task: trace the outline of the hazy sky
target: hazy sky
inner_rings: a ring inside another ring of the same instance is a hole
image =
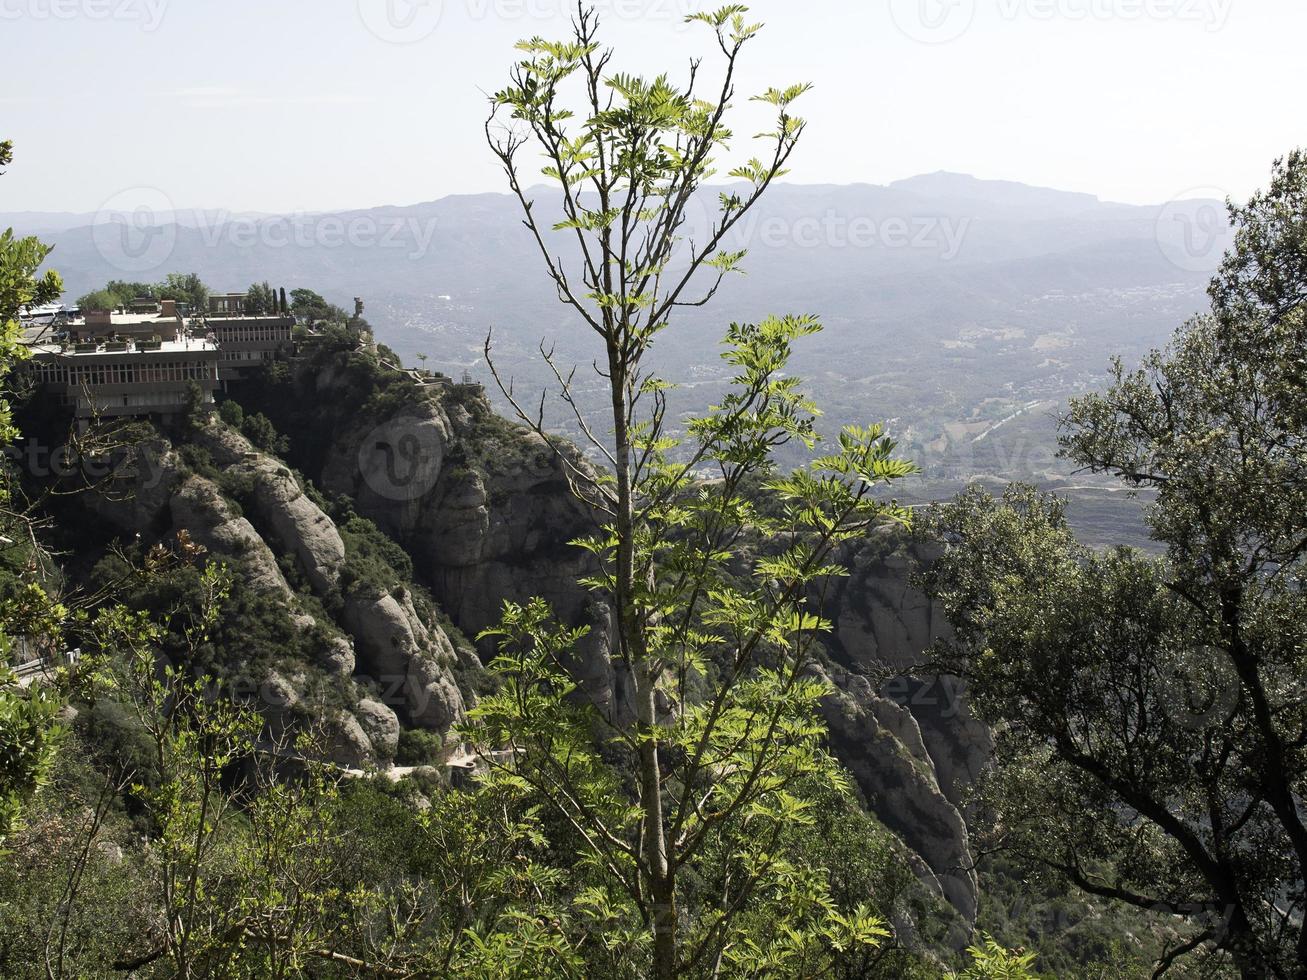
[[[413,203],[449,194],[504,189],[481,138],[487,92],[503,82],[518,37],[561,34],[573,5],[563,0],[16,0],[0,0],[0,137],[15,140],[18,159],[0,183],[0,210],[93,211],[122,191],[149,186],[177,206],[286,211]],[[751,13],[768,25],[748,55],[740,94],[800,79],[817,84],[801,108],[812,125],[789,179],[807,183],[884,182],[940,168],[1095,193],[1106,199],[1142,203],[1220,192],[1241,196],[1262,183],[1274,157],[1307,140],[1306,3],[1287,0],[754,0]],[[706,29],[682,24],[684,13],[707,7],[692,0],[598,0],[619,64],[636,71],[683,70],[690,56],[713,52]]]

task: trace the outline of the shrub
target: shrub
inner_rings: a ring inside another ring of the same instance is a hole
[[[261,413],[255,413],[245,417],[240,426],[241,431],[257,449],[275,455],[283,455],[289,450],[289,440],[279,434],[270,419]]]
[[[433,765],[439,763],[444,741],[438,733],[422,729],[405,729],[400,732],[395,760],[396,764],[406,767],[414,766]]]
[[[218,410],[219,417],[225,424],[240,431],[244,420],[244,411],[238,402],[227,400],[221,403]]]

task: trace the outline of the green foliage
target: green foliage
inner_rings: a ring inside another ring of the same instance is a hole
[[[119,953],[120,970],[167,964],[170,975],[195,976],[215,970],[239,976],[280,974],[317,946],[337,895],[327,884],[332,851],[336,786],[321,767],[309,764],[299,780],[276,779],[279,754],[296,752],[296,745],[265,741],[263,720],[251,710],[225,697],[211,698],[206,677],[193,673],[191,663],[159,666],[152,648],[164,633],[141,617],[112,611],[106,615],[118,628],[114,647],[101,653],[85,694],[95,700],[108,695],[130,707],[149,746],[147,767],[131,772],[131,792],[144,811],[150,830],[150,874],[145,898],[161,925],[150,934],[132,938],[130,948]],[[189,650],[206,646],[224,614],[229,578],[221,567],[212,564],[200,574],[192,615],[180,639]],[[223,784],[238,762],[245,771],[246,794],[240,802]]]
[[[25,695],[14,692],[8,686],[15,683],[15,677],[4,666],[0,668],[0,724],[0,855],[10,834],[18,824],[24,807],[48,781],[54,750],[63,732],[54,723],[60,703],[47,689],[40,688]]]
[[[192,313],[201,313],[207,311],[209,290],[196,273],[168,273],[165,280],[156,287],[158,299],[171,299],[188,306]]]
[[[443,750],[443,740],[438,733],[420,729],[403,729],[400,734],[395,763],[401,766],[421,766],[438,764]]]
[[[120,951],[152,928],[145,897],[149,863],[130,844],[137,831],[117,803],[112,780],[91,765],[93,743],[70,739],[60,746],[53,786],[34,805],[26,825],[12,838],[10,851],[0,863],[0,975],[8,977],[101,977]]]
[[[232,692],[252,693],[262,684],[271,670],[288,663],[300,672],[321,659],[330,636],[324,629],[305,630],[295,623],[286,605],[277,598],[254,590],[242,576],[234,576],[224,587],[221,618],[196,642],[192,627],[212,592],[206,578],[213,573],[206,567],[202,551],[183,537],[167,547],[158,546],[143,554],[111,554],[98,562],[92,574],[92,583],[102,590],[113,589],[120,604],[151,619],[159,629],[158,640],[161,653],[174,662]],[[320,692],[337,706],[346,702],[346,693]]]
[[[247,314],[261,315],[277,313],[278,297],[276,293],[268,283],[252,284],[247,292],[245,303],[245,310]]]
[[[992,937],[982,935],[980,944],[968,948],[967,952],[973,962],[962,974],[950,974],[950,980],[1038,980],[1033,971],[1034,956],[1021,950],[1008,950],[997,943]]]
[[[392,593],[408,587],[414,578],[412,560],[402,548],[377,528],[374,523],[354,514],[340,525],[340,531],[346,546],[346,561],[341,573],[341,587],[347,591],[360,591],[374,595]]]
[[[888,936],[868,907],[836,907],[825,870],[790,858],[806,828],[812,827],[811,800],[794,792],[807,779],[848,794],[845,778],[820,747],[825,728],[815,719],[822,688],[804,676],[816,637],[830,627],[803,607],[808,590],[839,571],[827,560],[831,549],[885,521],[907,522],[906,512],[872,495],[873,488],[912,473],[879,429],[849,428],[836,451],[815,459],[809,469],[767,481],[780,506],[775,517],[758,513],[743,490],[751,475],[769,472],[772,447],[792,439],[813,443],[811,406],[785,372],[790,342],[817,329],[808,318],[786,318],[732,329],[724,358],[740,372],[720,407],[686,427],[696,440],[688,454],[679,453],[679,440],[637,426],[634,446],[644,461],[639,470],[640,523],[634,528],[633,581],[644,583],[631,602],[641,628],[628,638],[635,663],[652,672],[678,706],[671,721],[649,721],[631,733],[618,728],[610,746],[593,745],[593,732],[605,726],[595,707],[573,703],[580,692],[566,665],[584,630],[554,626],[543,602],[507,606],[502,626],[485,634],[501,638],[500,656],[491,666],[504,685],[474,710],[476,741],[518,747],[517,771],[583,834],[582,857],[604,871],[601,887],[605,907],[626,909],[622,915],[662,915],[645,906],[650,874],[639,843],[650,803],[624,789],[636,778],[642,745],[656,744],[660,751],[669,858],[699,883],[666,896],[687,917],[677,957],[687,965],[721,956],[732,971],[792,973],[801,962],[832,970],[836,962],[878,945]],[[611,526],[577,543],[594,555],[599,571],[587,583],[604,596],[616,592],[621,535]],[[730,569],[740,527],[791,545],[754,562],[743,582]],[[709,485],[691,473],[710,464],[722,477]],[[699,677],[712,680],[702,701],[687,696]],[[602,476],[592,491],[609,492]]]
[[[718,246],[726,234],[781,175],[804,130],[804,121],[790,114],[791,103],[809,87],[801,84],[756,98],[776,108],[775,129],[758,135],[765,153],[731,172],[750,186],[747,192],[720,196],[718,211],[702,241],[690,242],[684,268],[668,273],[679,251],[687,201],[715,171],[714,154],[729,148],[732,134],[725,122],[741,53],[762,26],[745,21],[746,7],[734,5],[689,18],[710,27],[723,58],[722,97],[710,101],[696,95],[692,84],[681,88],[664,75],[649,79],[608,71],[612,53],[603,49],[597,35],[598,19],[593,10],[582,10],[571,38],[556,42],[537,37],[518,43],[525,55],[511,71],[510,84],[492,98],[494,110],[521,124],[500,137],[487,127],[491,148],[498,156],[542,246],[542,257],[563,298],[592,330],[602,335],[621,322],[632,345],[642,349],[665,327],[694,271],[709,269],[717,283],[706,290],[710,298],[726,274],[737,272],[745,253],[729,253]],[[567,283],[538,229],[519,176],[518,155],[527,142],[538,144],[546,163],[540,173],[559,187],[562,216],[552,230],[572,232],[585,259],[579,288]],[[577,106],[567,104],[561,94],[574,84],[587,94]]]
[[[239,431],[245,419],[244,411],[239,403],[229,398],[220,403],[218,410],[219,417],[224,424]]]
[[[855,947],[831,958],[827,975],[838,980],[882,977],[897,980],[935,980],[939,973],[917,950],[945,948],[948,941],[945,933],[947,918],[921,890],[902,844],[867,812],[860,798],[817,776],[799,778],[793,792],[810,803],[811,824],[793,834],[788,848],[795,863],[822,869],[827,879],[830,897],[837,908],[854,908],[865,902],[872,902],[880,916],[890,921],[915,923],[914,949],[907,948],[897,937],[885,937],[876,947]]]
[[[290,294],[291,300],[289,309],[301,323],[310,326],[326,323],[345,324],[349,315],[339,307],[326,301],[323,297],[312,290],[301,288],[292,290]]]
[[[1258,320],[1273,322],[1300,309],[1307,296],[1307,150],[1297,148],[1286,157],[1275,161],[1268,189],[1256,192],[1244,206],[1229,205],[1230,219],[1236,230],[1235,243],[1209,289],[1217,315],[1228,322]]]
[[[140,298],[159,299],[160,283],[133,282],[118,280],[110,280],[102,290],[113,296],[118,306],[127,306],[133,299]]]
[[[162,282],[154,283],[111,280],[101,289],[90,292],[78,300],[78,306],[83,310],[112,310],[128,306],[134,299],[143,298],[158,300],[170,299],[186,305],[192,314],[201,313],[207,310],[209,290],[197,273],[173,273],[167,274]]]
[[[59,643],[57,628],[66,611],[52,602],[38,585],[29,582],[17,595],[6,600],[0,611],[0,849],[20,818],[22,808],[47,778],[59,732],[53,722],[58,703],[43,690],[27,694],[17,690],[15,678],[7,669],[13,636],[27,635],[45,651]],[[17,238],[10,228],[0,234],[0,444],[7,446],[20,435],[13,424],[7,383],[14,364],[26,354],[20,342],[19,312],[25,305],[51,302],[62,293],[62,281],[53,269],[38,277],[38,270],[51,249],[34,238]],[[5,513],[0,529],[15,538],[29,530],[21,519],[15,520],[7,509],[11,498],[7,472],[0,476],[0,503]],[[11,141],[0,142],[0,167],[9,165],[13,157]]]
[[[759,135],[764,154],[731,170],[748,188],[724,196],[702,241],[683,241],[687,207],[732,141],[727,122],[740,54],[759,29],[739,4],[687,18],[712,30],[726,81],[714,102],[662,75],[649,80],[609,69],[614,55],[599,43],[595,12],[581,7],[568,40],[525,39],[509,85],[495,95],[487,137],[519,199],[558,297],[603,346],[594,359],[613,412],[599,424],[584,417],[573,394],[572,376],[546,355],[583,435],[607,472],[583,466],[500,384],[522,421],[557,449],[574,493],[599,515],[600,530],[573,542],[588,552],[594,571],[581,580],[612,613],[609,643],[636,717],[621,718],[611,704],[593,704],[568,669],[586,628],[556,624],[543,601],[506,605],[502,624],[482,635],[500,641],[494,669],[503,685],[472,712],[473,740],[515,749],[515,772],[564,825],[576,862],[594,875],[587,901],[605,935],[620,936],[624,971],[664,978],[713,969],[728,975],[820,976],[889,938],[881,919],[864,902],[836,905],[827,873],[796,858],[797,842],[814,821],[811,799],[795,792],[804,774],[847,794],[845,778],[823,750],[816,705],[825,691],[808,676],[814,642],[829,626],[805,606],[809,591],[838,572],[830,551],[882,522],[906,522],[908,514],[873,491],[914,472],[879,428],[849,427],[834,450],[788,478],[774,476],[771,454],[789,443],[813,449],[815,408],[785,371],[793,342],[820,329],[810,317],[787,317],[731,327],[723,357],[736,373],[722,403],[675,434],[666,423],[668,383],[651,374],[643,359],[679,307],[704,305],[745,257],[719,245],[784,169],[805,126],[789,109],[807,85],[772,89],[758,99],[776,109],[775,129]],[[541,152],[560,216],[549,229],[526,194],[518,160],[527,145]],[[783,502],[776,517],[761,515],[741,489],[758,478]],[[780,545],[764,559],[752,559],[739,544],[753,532]],[[550,229],[575,244],[575,273],[545,240]],[[488,340],[486,358],[499,381]]]
[[[226,399],[218,405],[218,414],[222,422],[244,435],[257,450],[276,456],[285,456],[290,449],[290,440],[279,433],[270,419],[265,415],[259,412],[246,413],[239,403],[230,399]]]
[[[101,289],[86,294],[78,299],[77,306],[83,311],[111,312],[120,308],[127,301],[107,289]]]
[[[289,440],[278,433],[271,420],[261,413],[254,413],[244,417],[239,425],[239,429],[257,449],[278,456],[284,455],[289,447]]]
[[[1301,896],[1307,880],[1307,834],[1302,817],[1307,757],[1300,734],[1307,726],[1307,596],[1301,587],[1307,537],[1307,324],[1299,248],[1307,206],[1302,155],[1277,169],[1273,188],[1241,211],[1237,244],[1213,286],[1214,314],[1185,323],[1168,350],[1150,354],[1135,372],[1116,362],[1110,390],[1075,401],[1063,425],[1063,451],[1078,465],[1157,492],[1148,523],[1167,554],[1160,560],[1122,549],[1099,554],[1077,544],[1066,523],[1063,502],[1015,487],[1000,502],[973,491],[939,512],[934,526],[950,546],[926,579],[953,624],[955,638],[938,649],[940,668],[968,679],[974,706],[1002,735],[987,798],[1008,845],[1057,871],[1087,893],[1185,921],[1187,933],[1159,956],[1162,967],[1193,950],[1216,950],[1243,976],[1291,975],[1304,969],[1301,919],[1284,906],[1285,896]]]

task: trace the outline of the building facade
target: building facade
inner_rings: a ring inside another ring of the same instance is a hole
[[[219,347],[220,377],[224,380],[238,379],[248,370],[275,359],[292,348],[295,319],[290,316],[217,316],[211,314],[205,321],[206,336]]]
[[[78,419],[110,417],[176,414],[186,408],[193,386],[199,390],[201,403],[211,405],[218,382],[218,348],[207,340],[186,338],[168,341],[88,341],[72,344],[33,345],[27,369],[41,389],[59,397]]]
[[[244,313],[247,293],[216,293],[209,296],[209,315],[226,316],[234,315],[238,316]]]

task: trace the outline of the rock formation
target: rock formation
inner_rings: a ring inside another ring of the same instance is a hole
[[[403,709],[409,724],[444,732],[465,715],[464,699],[451,673],[456,657],[448,637],[437,627],[423,623],[408,593],[377,595],[365,588],[345,591],[341,624],[353,638],[357,669],[381,687],[384,696]],[[335,523],[305,493],[295,476],[279,461],[255,450],[242,436],[215,422],[196,435],[196,442],[210,452],[212,459],[235,477],[249,480],[249,504],[266,535],[295,557],[315,593],[324,598],[340,593],[347,547]]]
[[[384,377],[340,356],[311,358],[299,364],[291,381],[296,395],[282,402],[349,407],[323,414],[321,450],[300,460],[325,492],[343,495],[405,548],[421,578],[457,626],[470,636],[497,621],[504,601],[544,597],[564,622],[589,624],[592,631],[574,657],[574,671],[590,698],[620,717],[628,710],[620,672],[609,661],[607,609],[576,581],[589,568],[586,554],[568,543],[593,528],[592,514],[570,494],[562,461],[541,438],[494,415],[483,395],[472,386],[415,386],[406,376]],[[964,814],[967,788],[989,752],[989,733],[969,713],[954,683],[918,674],[916,664],[941,627],[931,603],[908,583],[916,558],[893,536],[877,535],[838,556],[852,575],[833,584],[822,611],[837,625],[829,644],[834,692],[823,705],[834,749],[851,771],[876,815],[922,858],[917,867],[921,880],[970,921],[978,901]],[[371,641],[358,618],[366,609],[349,604],[345,623],[355,638],[361,668],[392,669],[385,646]],[[373,614],[402,619],[392,603],[380,599]],[[423,642],[400,627],[395,635],[403,649]],[[376,390],[355,391],[365,376]],[[380,391],[389,407],[377,411]]]
[[[562,621],[592,628],[571,664],[588,697],[620,719],[630,711],[622,673],[610,662],[608,609],[576,580],[590,570],[587,554],[569,543],[594,529],[594,517],[569,491],[564,463],[544,440],[497,417],[476,386],[416,384],[410,376],[383,368],[365,352],[323,350],[295,361],[274,389],[245,388],[234,393],[249,409],[255,403],[291,441],[290,459],[327,495],[337,495],[404,548],[415,574],[457,628],[470,637],[498,621],[504,601],[544,597]],[[222,480],[191,472],[163,442],[157,483],[105,506],[125,528],[188,529],[196,541],[238,563],[251,586],[282,598],[304,630],[327,608],[334,618],[315,669],[338,679],[352,675],[361,682],[357,696],[318,719],[332,734],[333,758],[349,767],[394,758],[402,725],[445,731],[462,718],[474,692],[460,689],[456,677],[481,666],[467,646],[458,648],[405,587],[372,588],[353,580],[347,538],[283,461],[258,450],[233,430],[215,421],[187,437],[211,459]],[[888,532],[848,547],[836,557],[851,572],[816,600],[835,627],[822,671],[833,689],[822,705],[833,749],[851,772],[873,812],[920,858],[913,863],[922,882],[970,922],[978,898],[966,823],[968,789],[991,749],[988,731],[970,713],[957,685],[920,669],[922,654],[942,628],[937,611],[909,582],[920,553]],[[270,716],[279,724],[291,723],[306,683],[295,670],[279,673],[272,684],[288,704]],[[321,603],[319,611],[306,610],[281,568],[293,567]],[[240,499],[237,507],[224,496],[224,487]],[[483,642],[482,660],[494,650]]]

